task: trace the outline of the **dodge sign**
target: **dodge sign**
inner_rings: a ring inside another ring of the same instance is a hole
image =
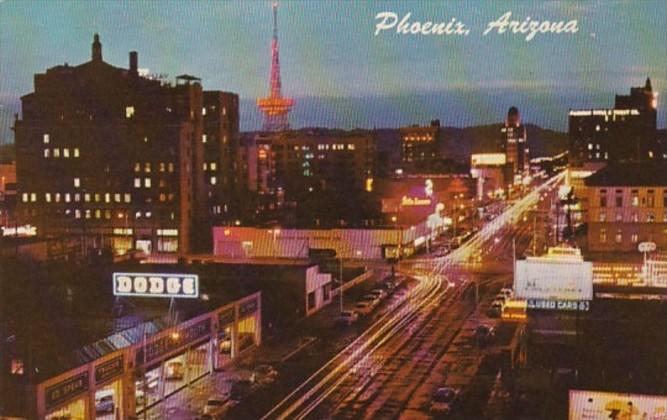
[[[198,275],[192,274],[152,273],[113,273],[113,294],[116,296],[136,296],[151,297],[174,298],[196,298],[199,296]]]

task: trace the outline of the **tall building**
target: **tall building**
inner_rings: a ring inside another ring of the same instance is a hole
[[[277,17],[278,3],[274,2],[272,6],[273,10],[273,35],[271,47],[272,58],[271,67],[269,97],[257,99],[257,105],[264,114],[264,118],[263,131],[283,131],[289,129],[288,114],[294,104],[293,99],[282,96],[279,54]]]
[[[204,247],[211,233],[208,206],[221,196],[213,189],[219,176],[222,186],[229,163],[228,142],[236,141],[238,100],[235,95],[218,92],[203,92],[199,78],[186,75],[177,76],[175,85],[139,76],[137,52],[130,53],[128,70],[103,62],[100,38],[95,34],[91,60],[78,66],[60,65],[36,75],[34,92],[22,97],[22,118],[15,121],[19,224],[30,223],[38,227],[38,234],[81,237],[84,248],[110,247],[120,253],[134,249],[150,252],[187,252]]]
[[[506,156],[506,163],[510,166],[513,177],[512,183],[519,183],[522,179],[528,175],[530,162],[526,128],[522,123],[520,111],[512,105],[509,110],[503,126],[501,128],[500,145],[500,149]]]
[[[570,165],[575,166],[582,166],[587,163],[594,162],[615,162],[627,160],[643,161],[649,159],[660,157],[661,153],[657,139],[657,107],[656,95],[653,91],[650,79],[647,78],[645,85],[641,87],[632,87],[629,95],[617,95],[615,99],[615,107],[611,109],[603,109],[569,110],[569,121]]]
[[[640,242],[654,242],[660,251],[667,249],[667,164],[663,161],[656,160],[649,162],[636,162],[612,163],[584,180],[586,187],[586,199],[588,226],[588,246],[591,251],[611,252],[615,251],[636,252]]]
[[[431,172],[439,158],[440,120],[433,120],[429,126],[419,126],[415,125],[407,127],[401,127],[399,130],[401,145],[401,160],[405,170],[412,172]]]

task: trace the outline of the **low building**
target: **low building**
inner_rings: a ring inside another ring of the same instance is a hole
[[[621,252],[638,252],[638,244],[642,242],[654,242],[659,250],[667,249],[667,164],[660,162],[646,162],[644,163],[628,163],[609,165],[585,179],[587,193],[588,251]]]

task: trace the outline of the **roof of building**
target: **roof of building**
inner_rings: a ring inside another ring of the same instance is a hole
[[[628,162],[608,165],[585,179],[586,186],[602,187],[627,186],[667,186],[667,161],[649,161],[647,162]]]

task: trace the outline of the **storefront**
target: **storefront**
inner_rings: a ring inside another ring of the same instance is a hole
[[[243,351],[261,343],[261,296],[258,292],[250,296],[184,322],[174,327],[151,333],[148,337],[135,330],[134,343],[41,383],[36,388],[37,397],[36,418],[50,420],[117,420],[137,415],[175,394],[212,372],[213,368],[221,368]],[[135,328],[143,332],[142,324]]]

